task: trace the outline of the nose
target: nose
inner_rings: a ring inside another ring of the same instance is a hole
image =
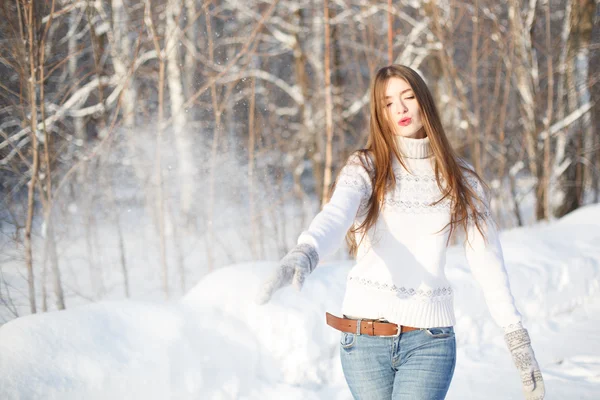
[[[395,107],[396,108],[395,112],[398,113],[404,113],[407,111],[407,107],[405,105],[402,101],[399,101]]]

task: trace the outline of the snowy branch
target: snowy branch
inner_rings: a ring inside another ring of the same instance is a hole
[[[553,136],[576,121],[590,111],[594,103],[588,102],[577,109],[568,115],[563,119],[553,124],[549,129],[550,135]],[[539,136],[540,140],[544,140],[548,132],[543,130]]]
[[[99,80],[95,78],[79,89],[61,106],[50,103],[47,106],[47,110],[54,113],[43,122],[39,122],[36,128],[40,131],[43,130],[45,122],[46,127],[50,127],[61,118],[64,116],[72,116],[79,117],[89,115],[104,109],[102,108],[113,103],[115,98],[112,94],[107,100],[107,105],[99,104],[82,109],[79,109],[85,102],[93,91],[97,89],[100,84],[104,86],[114,86],[118,84],[117,77],[103,77]],[[0,165],[6,165],[16,154],[19,150],[29,142],[28,136],[21,140],[25,136],[31,132],[31,128],[27,126],[11,136],[8,140],[11,142],[20,141],[12,151],[7,156],[0,160]],[[44,137],[38,132],[35,133],[39,136],[40,143],[43,143]],[[9,144],[5,142],[0,142],[0,148],[6,147]],[[120,92],[121,88],[120,85],[114,90]]]
[[[245,77],[255,77],[272,83],[281,89],[297,103],[300,105],[304,104],[305,100],[300,89],[297,85],[292,86],[277,76],[265,71],[256,69],[243,71]],[[231,75],[225,76],[216,81],[221,84],[233,82],[241,79],[238,72]]]

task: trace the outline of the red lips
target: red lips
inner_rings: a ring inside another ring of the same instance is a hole
[[[408,117],[406,117],[398,121],[398,125],[402,126],[406,126],[410,124],[412,120]]]

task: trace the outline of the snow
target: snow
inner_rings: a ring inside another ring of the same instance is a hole
[[[339,362],[338,333],[325,324],[325,310],[339,315],[347,274],[352,265],[351,261],[330,261],[319,267],[307,281],[301,293],[289,287],[277,293],[268,305],[260,306],[253,301],[260,284],[277,264],[273,262],[256,262],[232,265],[207,275],[181,299],[170,301],[105,301],[42,314],[21,317],[0,326],[0,399],[265,399],[351,399]],[[600,277],[600,205],[592,205],[579,210],[555,222],[501,232],[501,241],[514,295],[532,339],[535,352],[545,378],[547,399],[600,399]],[[472,278],[461,247],[453,247],[448,250],[447,274],[455,289],[456,331],[458,350],[456,371],[447,398],[522,399],[520,380],[504,345],[501,330],[492,322],[480,289]]]

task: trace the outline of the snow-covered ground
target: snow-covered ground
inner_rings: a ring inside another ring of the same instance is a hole
[[[353,263],[347,261],[322,264],[307,281],[302,292],[287,288],[277,293],[269,304],[260,307],[253,302],[258,286],[276,265],[273,261],[232,265],[206,276],[182,298],[172,302],[106,301],[12,320],[0,327],[0,399],[329,399],[350,399],[339,362],[338,333],[325,324],[325,310],[339,315],[346,275]],[[547,399],[600,399],[600,213],[600,205],[583,208],[556,222],[502,232],[501,238],[513,292],[530,333],[546,384]],[[522,399],[520,381],[502,339],[502,332],[491,320],[480,290],[470,274],[462,248],[451,247],[448,256],[447,275],[455,287],[456,298],[458,357],[455,375],[447,399]]]

